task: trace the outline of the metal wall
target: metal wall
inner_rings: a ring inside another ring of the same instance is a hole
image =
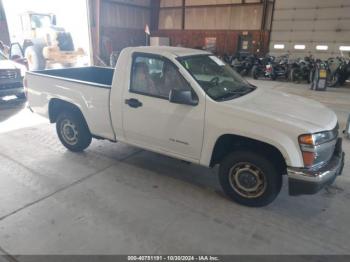
[[[92,42],[95,56],[94,59],[96,65],[101,58],[106,64],[109,64],[109,58],[112,51],[119,51],[128,46],[136,46],[145,45],[146,40],[144,31],[146,24],[150,25],[151,21],[151,0],[89,0],[90,12],[90,20],[92,36]]]
[[[158,31],[156,35],[169,37],[172,45],[180,45],[188,47],[203,47],[205,43],[205,38],[212,37],[217,38],[217,49],[218,53],[234,53],[237,49],[237,43],[239,36],[248,34],[252,36],[253,40],[253,52],[264,52],[268,47],[269,32],[271,23],[272,9],[273,5],[272,1],[252,0],[161,0],[160,5]]]
[[[185,3],[185,22],[184,29],[193,30],[260,30],[263,6],[261,5],[259,0],[255,0],[259,4],[249,5],[242,5],[230,6],[224,4],[240,3],[241,1],[237,0],[213,1],[215,0],[207,1],[201,1],[187,0]],[[174,0],[170,1],[166,0],[162,0],[161,4],[159,24],[159,29],[163,30],[166,29],[182,29],[182,0]],[[213,6],[220,4],[223,6]]]
[[[302,57],[311,54],[316,57],[325,58],[341,55],[340,46],[350,46],[350,0],[283,0],[276,0],[271,36],[270,49],[270,53],[278,54],[290,52],[294,56]],[[295,49],[295,44],[300,46],[305,45],[305,49]],[[328,50],[316,50],[317,45],[324,49],[328,48]],[[275,49],[275,45],[279,45],[280,48],[284,45],[284,49]],[[350,53],[344,52],[345,56]]]

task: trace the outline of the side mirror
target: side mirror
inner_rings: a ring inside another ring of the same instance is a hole
[[[187,90],[180,90],[172,89],[170,92],[169,97],[169,101],[172,103],[187,105],[194,106],[198,105],[198,100],[197,98],[193,98],[193,95],[191,91]]]

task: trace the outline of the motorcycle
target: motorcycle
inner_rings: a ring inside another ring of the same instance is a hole
[[[308,85],[310,82],[310,71],[312,70],[314,61],[313,61],[312,57],[305,57],[304,59],[300,59],[296,61],[293,63],[291,63],[289,73],[289,78],[291,82],[296,82],[300,83],[302,81],[307,81]]]
[[[283,78],[287,79],[288,75],[288,56],[286,55],[280,57],[276,59],[276,57],[272,56],[268,56],[264,58],[257,59],[252,69],[252,76],[254,79],[258,79],[260,77],[270,78],[271,80],[275,80],[278,78]]]
[[[344,85],[350,73],[349,64],[345,59],[341,57],[336,57],[338,58],[330,58],[327,60],[328,68],[329,72],[328,73],[329,76],[327,80],[329,88],[330,87],[336,87]]]
[[[233,57],[230,64],[233,69],[241,75],[244,76],[248,75],[251,71],[256,59],[257,59],[256,55],[248,54],[250,53],[237,53],[239,54]]]

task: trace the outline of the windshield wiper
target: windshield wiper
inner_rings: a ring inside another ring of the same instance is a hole
[[[222,96],[217,98],[217,100],[221,101],[235,98],[243,96],[255,90],[256,88],[244,86],[241,87],[235,90],[229,91],[224,95]]]

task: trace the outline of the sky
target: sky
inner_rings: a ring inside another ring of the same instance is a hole
[[[20,35],[21,29],[20,14],[29,11],[44,13],[54,13],[57,17],[57,26],[66,28],[64,29],[71,33],[73,38],[74,44],[76,48],[81,47],[88,54],[90,50],[89,47],[90,47],[87,10],[87,0],[3,0],[4,7],[8,23],[10,34],[11,42],[21,41]]]

